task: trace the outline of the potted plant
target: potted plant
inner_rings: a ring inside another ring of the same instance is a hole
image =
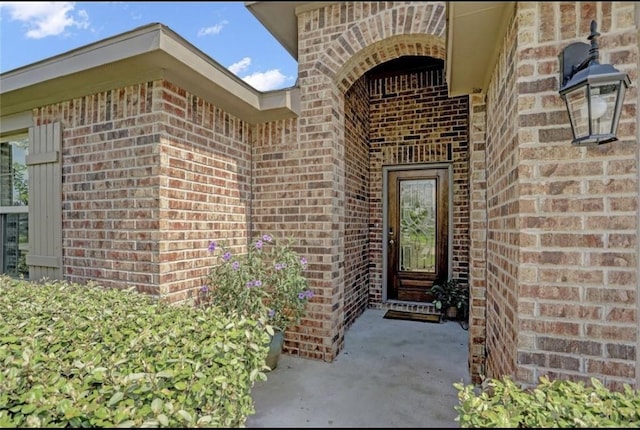
[[[292,240],[288,239],[275,240],[271,235],[265,234],[254,240],[246,253],[234,254],[221,243],[211,242],[207,250],[215,256],[217,261],[211,268],[198,297],[198,304],[202,306],[216,306],[227,315],[245,316],[262,322],[272,338],[267,364],[273,370],[277,365],[277,359],[282,349],[285,331],[299,324],[306,311],[306,302],[314,296],[303,273],[307,265],[307,260],[300,256],[291,248]]]
[[[449,319],[456,319],[461,310],[465,315],[469,304],[469,291],[467,287],[459,285],[458,279],[450,279],[445,281],[437,282],[431,287],[430,292],[434,296],[433,303],[438,311],[439,309],[445,317]]]

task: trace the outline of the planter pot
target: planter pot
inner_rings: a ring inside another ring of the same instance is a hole
[[[277,366],[279,358],[281,354],[284,342],[284,333],[280,331],[276,331],[270,342],[268,354],[266,360],[266,365],[273,371]]]
[[[447,319],[451,320],[455,320],[457,317],[458,310],[455,306],[451,306],[446,309],[445,315]]]

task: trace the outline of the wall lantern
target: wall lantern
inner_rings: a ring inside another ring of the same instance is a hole
[[[618,140],[616,134],[626,89],[630,84],[630,80],[627,74],[619,71],[609,64],[600,64],[597,37],[601,34],[596,31],[596,22],[592,20],[590,29],[591,33],[588,38],[592,45],[578,41],[569,45],[559,54],[560,72],[560,86],[559,93],[566,103],[573,135],[572,144],[578,146],[598,145]]]

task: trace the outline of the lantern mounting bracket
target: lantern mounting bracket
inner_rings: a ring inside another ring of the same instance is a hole
[[[564,48],[560,56],[560,71],[561,75],[559,80],[560,84],[560,88],[564,87],[569,80],[578,72],[585,69],[591,64],[599,64],[599,49],[597,39],[600,34],[596,29],[598,25],[593,20],[590,25],[590,34],[587,38],[592,42],[589,44],[582,42],[576,42],[569,45]]]

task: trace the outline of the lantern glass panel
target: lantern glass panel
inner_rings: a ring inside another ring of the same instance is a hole
[[[617,93],[618,93],[619,83],[615,84],[599,85],[592,85],[590,93],[591,125],[591,134],[605,135],[613,133],[616,130],[612,130]]]
[[[581,86],[565,94],[565,98],[571,123],[574,136],[574,140],[589,135],[588,107],[586,102],[587,98],[587,86]]]

